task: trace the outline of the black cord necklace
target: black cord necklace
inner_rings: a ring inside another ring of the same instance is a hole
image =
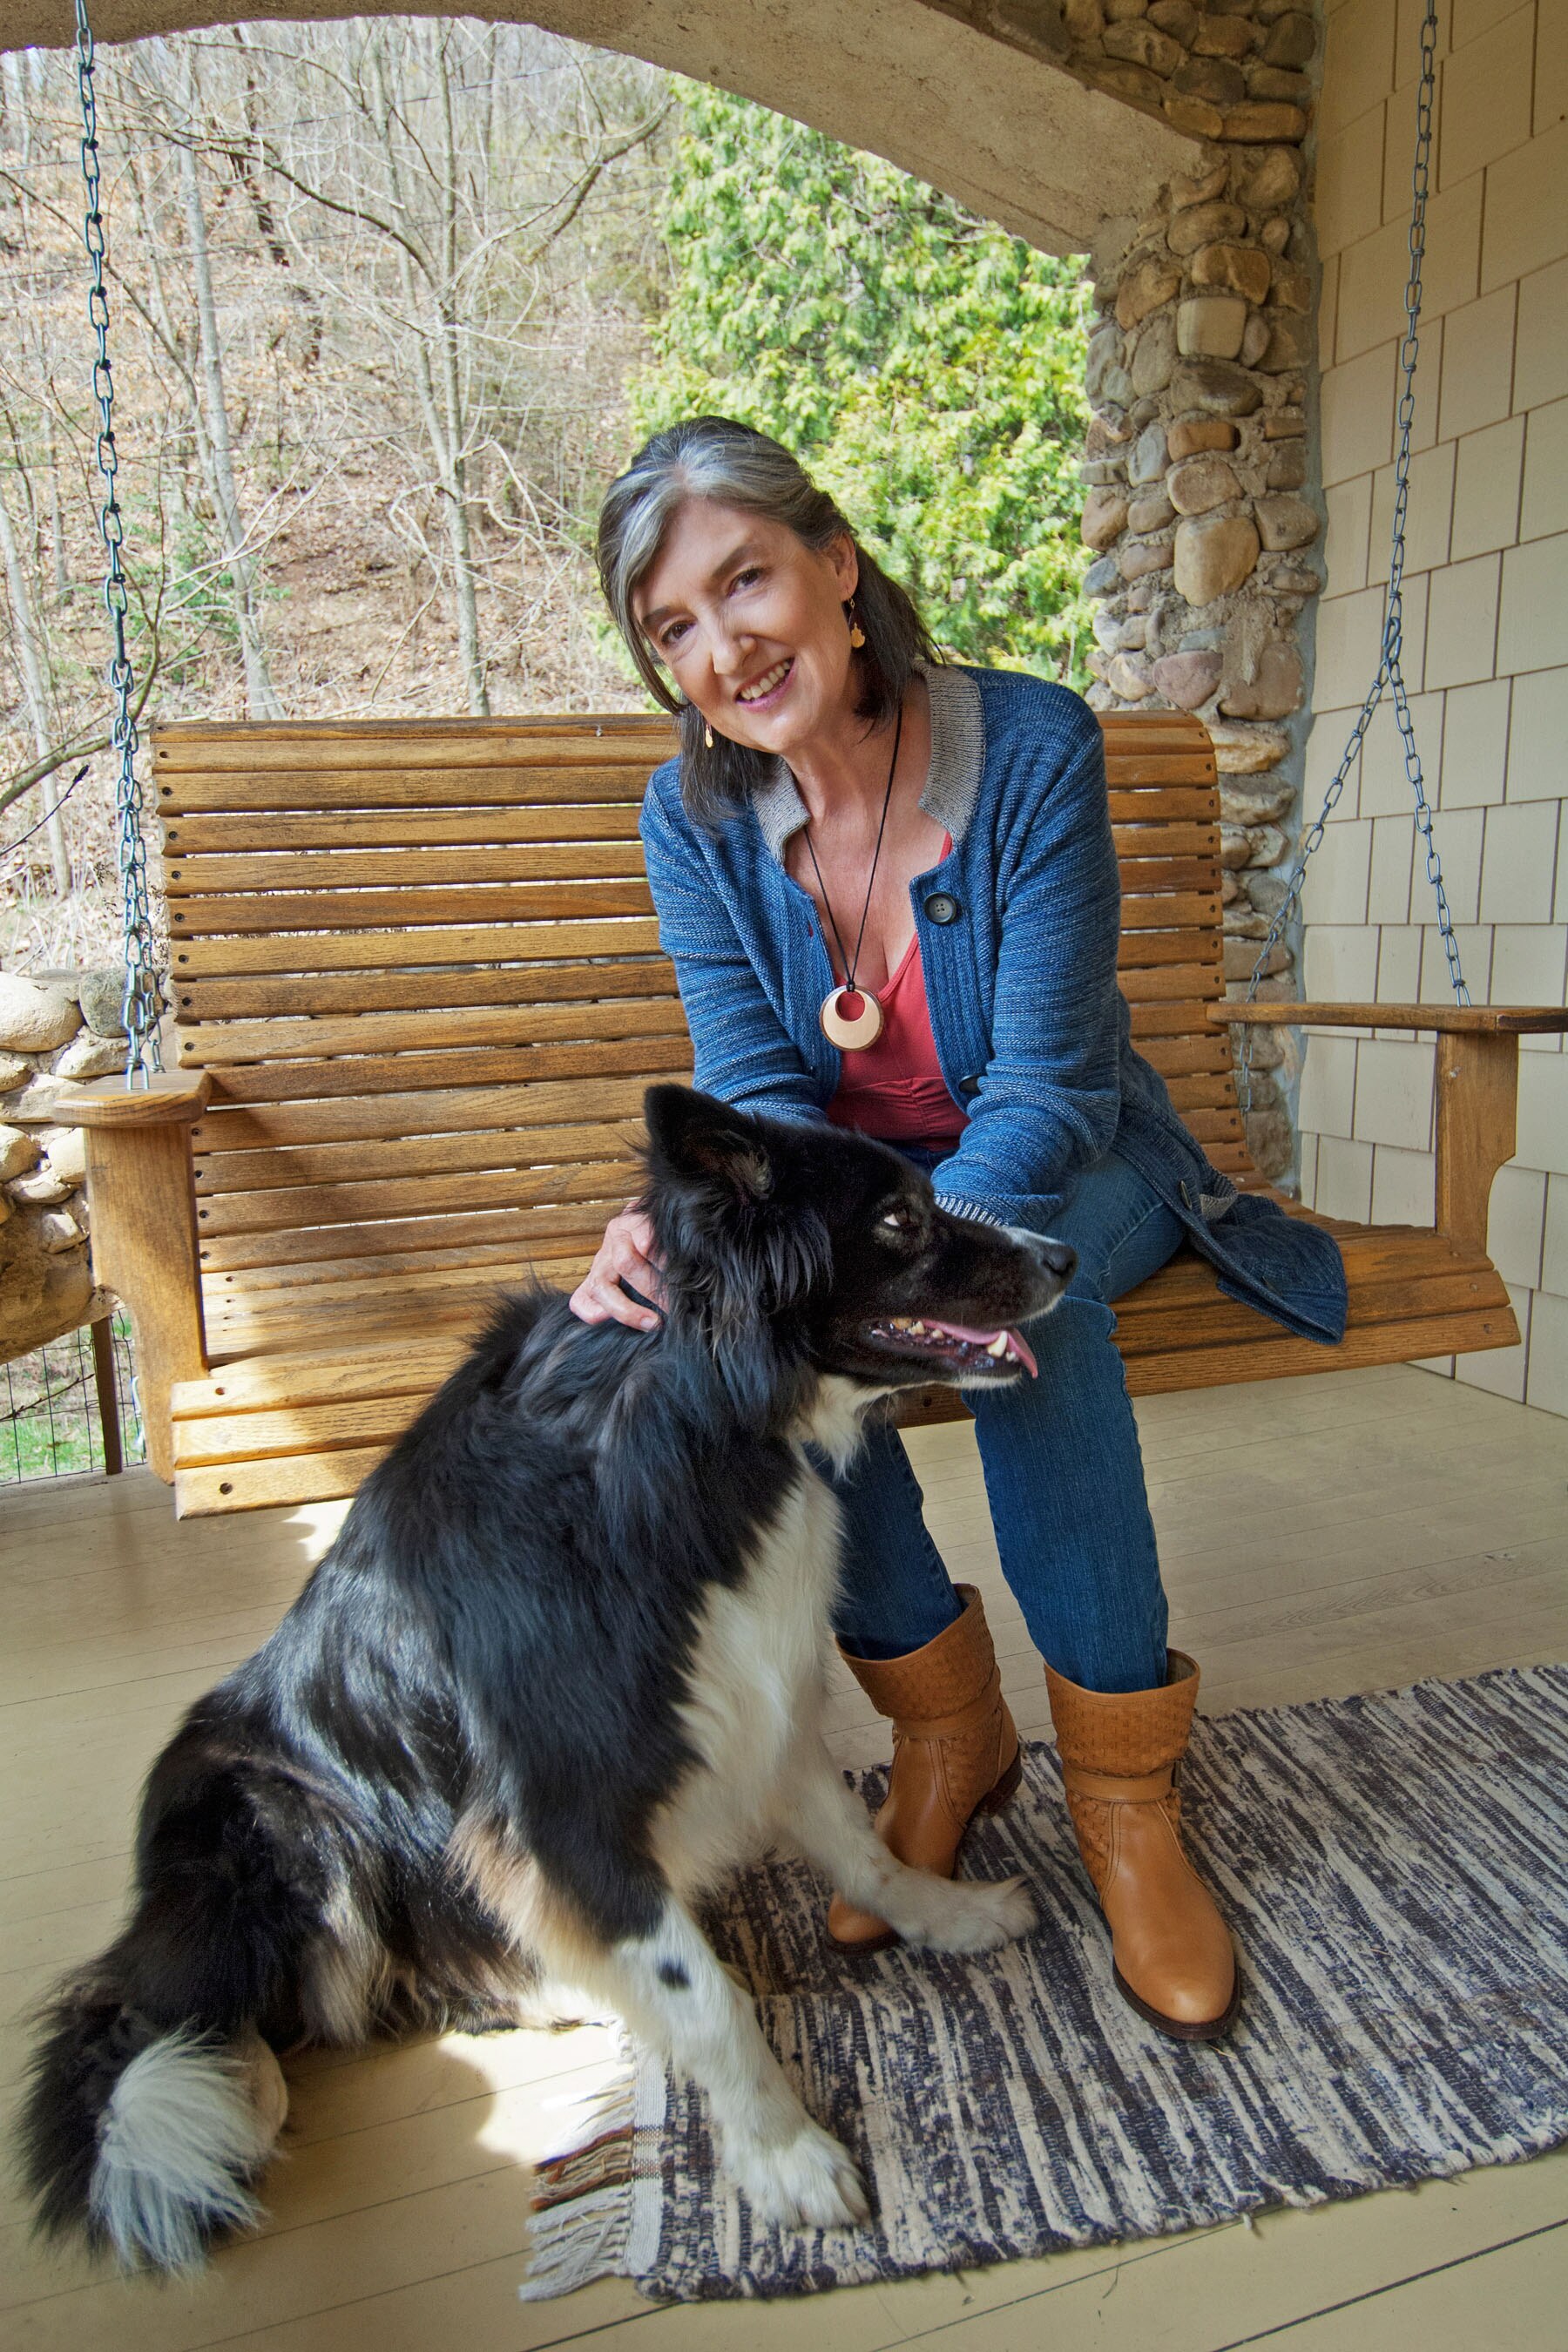
[[[872,992],[857,989],[855,977],[864,940],[876,873],[885,831],[901,740],[902,705],[900,701],[882,809],[854,957],[847,956],[812,843],[809,819],[805,832],[805,844],[845,974],[844,985],[831,988],[819,1011],[819,1024],[827,1039],[842,1051],[860,1050],[874,1045],[883,1031],[884,1018],[880,1003]]]

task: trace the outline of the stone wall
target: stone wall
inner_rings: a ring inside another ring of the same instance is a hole
[[[1087,583],[1095,602],[1095,707],[1194,710],[1213,734],[1221,774],[1226,981],[1241,994],[1281,898],[1295,834],[1321,509],[1310,451],[1316,276],[1305,159],[1318,26],[1290,0],[1063,0],[1075,45],[1069,69],[1215,144],[1210,167],[1172,186],[1127,246],[1093,256],[1100,320],[1090,341],[1088,385],[1093,414],[1087,448],[1084,538],[1095,553]],[[1263,1173],[1288,1179],[1294,1165],[1289,1034],[1256,1032],[1249,1148]],[[1271,950],[1265,992],[1282,1001],[1299,995],[1291,943]]]
[[[95,1292],[89,1269],[83,1132],[64,1123],[74,1087],[124,1069],[125,1043],[121,1016],[122,974],[104,969],[80,974],[0,975],[0,1362],[19,1356],[107,1311],[109,1300]]]
[[[1313,0],[1060,0],[1061,20],[1069,47],[1063,62],[1076,77],[1163,120],[1184,134],[1215,142],[1299,144],[1306,135],[1313,89],[1309,71],[1319,47]]]

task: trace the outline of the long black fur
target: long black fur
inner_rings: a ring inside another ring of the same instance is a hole
[[[337,1540],[267,1644],[194,1707],[152,1770],[142,1804],[130,1918],[110,1948],[57,1996],[47,2016],[22,2125],[23,2162],[45,2228],[104,2238],[93,2173],[110,2103],[130,2061],[172,2033],[222,2050],[253,2029],[274,2049],[414,2025],[494,2023],[521,1988],[527,1964],[452,1859],[459,1823],[480,1822],[530,1861],[587,1935],[606,1944],[650,1932],[666,1893],[650,1853],[649,1824],[693,1760],[679,1721],[700,1613],[712,1587],[732,1585],[803,1472],[792,1433],[829,1372],[877,1388],[933,1376],[866,1337],[877,1318],[929,1312],[994,1327],[1038,1311],[1059,1289],[1060,1262],[936,1210],[928,1181],[887,1149],[834,1130],[757,1121],[679,1087],[650,1089],[647,1203],[666,1261],[669,1307],[656,1334],[582,1323],[544,1290],[507,1298],[476,1347],[362,1488]],[[345,1919],[376,1957],[355,2014],[321,1992],[345,1944]]]

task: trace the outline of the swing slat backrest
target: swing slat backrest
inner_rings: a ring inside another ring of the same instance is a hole
[[[510,721],[162,728],[154,737],[179,1067],[210,1074],[213,1099],[194,1130],[198,1239],[209,1359],[216,1363],[270,1349],[326,1347],[406,1327],[471,1323],[478,1300],[529,1266],[563,1280],[587,1262],[607,1215],[633,1189],[640,1095],[651,1077],[689,1074],[691,1055],[670,965],[660,953],[636,826],[647,774],[673,745],[665,722],[629,716]],[[1124,887],[1122,977],[1140,1047],[1167,1076],[1181,1112],[1221,1167],[1247,1172],[1227,1039],[1205,1023],[1205,1007],[1222,994],[1218,794],[1213,751],[1201,723],[1171,713],[1103,719],[1111,811]]]
[[[566,1284],[588,1263],[608,1213],[635,1189],[641,1097],[649,1079],[688,1073],[691,1056],[671,967],[660,952],[636,831],[647,774],[672,746],[668,727],[654,719],[565,717],[519,721],[163,728],[155,737],[180,1075],[164,1081],[180,1124],[116,1136],[129,1115],[121,1091],[88,1122],[98,1278],[133,1292],[153,1458],[174,1481],[181,1513],[219,1512],[350,1495],[453,1364],[498,1288],[531,1272]],[[1163,712],[1101,719],[1123,896],[1121,971],[1137,1038],[1217,1165],[1250,1184],[1226,1035],[1209,1017],[1224,995],[1218,791],[1213,747],[1196,719]],[[1517,1337],[1505,1287],[1469,1229],[1483,1212],[1473,1203],[1465,1234],[1338,1225],[1351,1291],[1345,1342],[1325,1350],[1220,1294],[1210,1267],[1185,1252],[1119,1304],[1116,1339],[1134,1395],[1510,1344]],[[964,1409],[947,1390],[909,1396],[900,1420],[942,1419]],[[1489,1171],[1512,1147],[1505,1105],[1490,1120]],[[194,1171],[194,1242],[180,1228]],[[185,1292],[195,1255],[202,1310]]]

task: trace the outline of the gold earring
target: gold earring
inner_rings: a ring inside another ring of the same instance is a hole
[[[856,614],[854,602],[851,598],[849,609],[849,641],[852,647],[858,650],[866,645],[866,636]]]
[[[714,747],[714,736],[710,723],[705,722],[704,731],[706,747],[710,750]]]

